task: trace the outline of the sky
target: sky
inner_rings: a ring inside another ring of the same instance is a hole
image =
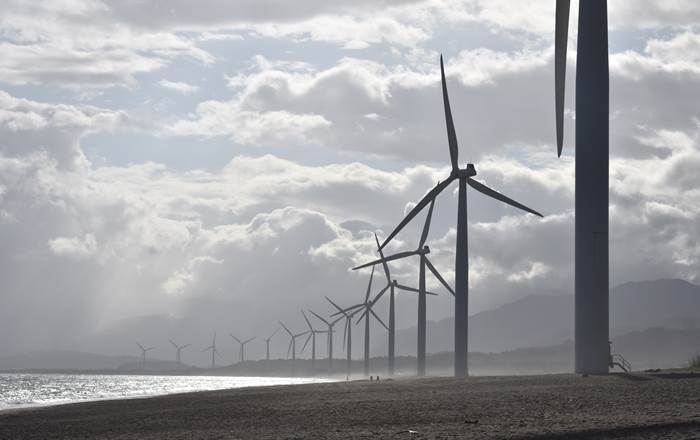
[[[349,268],[376,256],[373,232],[385,237],[419,198],[450,171],[439,80],[439,55],[443,54],[462,163],[475,163],[477,179],[546,215],[541,219],[469,192],[470,314],[535,293],[573,293],[574,97],[577,2],[571,4],[564,155],[556,158],[553,68],[554,0],[359,0],[355,1],[207,0],[4,0],[0,10],[0,355],[53,347],[132,353],[135,339],[164,348],[166,335],[206,347],[211,333],[268,336],[282,319],[295,329],[303,329],[301,308],[330,313],[324,294],[346,306],[362,300],[370,273]],[[613,0],[609,2],[611,97],[610,230],[611,284],[658,278],[680,278],[700,283],[700,4],[694,0]],[[453,281],[457,185],[438,198],[428,244],[433,262],[449,282]],[[428,303],[429,320],[452,316],[452,298],[429,276],[428,287],[441,294]],[[422,214],[389,246],[391,252],[415,248],[423,220]],[[398,327],[414,325],[416,300],[406,295],[398,299]],[[411,286],[418,282],[414,261],[392,265],[392,276]],[[376,273],[374,291],[382,287],[383,274]]]

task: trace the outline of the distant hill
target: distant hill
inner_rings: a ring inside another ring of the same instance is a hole
[[[534,294],[491,310],[471,315],[469,325],[470,351],[489,352],[501,352],[520,348],[555,345],[574,338],[574,295],[540,295]],[[610,309],[611,319],[611,336],[658,327],[673,329],[700,329],[700,287],[683,280],[671,279],[660,280],[626,283],[612,289]],[[451,317],[437,322],[429,320],[427,329],[428,347],[431,352],[452,351],[453,347],[454,322]],[[397,332],[397,353],[407,355],[415,354],[417,328],[412,327]]]

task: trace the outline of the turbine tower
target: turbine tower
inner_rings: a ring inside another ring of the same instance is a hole
[[[309,309],[309,312],[315,316],[324,323],[327,327],[327,336],[328,334],[327,343],[327,347],[329,367],[329,373],[331,373],[333,369],[333,328],[336,323],[342,318],[342,316],[335,319],[336,320],[329,321],[313,311]]]
[[[279,326],[269,337],[265,339],[266,345],[266,360],[269,361],[270,359],[270,341],[279,330]]]
[[[141,369],[145,368],[146,362],[146,354],[147,352],[155,349],[155,347],[144,348],[139,342],[136,342],[141,351]]]
[[[455,180],[459,180],[458,207],[455,270],[455,330],[454,371],[455,377],[466,377],[468,373],[467,357],[468,349],[468,233],[467,210],[467,185],[488,196],[505,203],[541,217],[539,213],[495,191],[472,178],[478,174],[473,164],[469,162],[465,168],[459,168],[458,155],[458,144],[450,107],[442,57],[440,61],[443,98],[450,155],[452,169],[449,177],[430,190],[406,216],[385,240],[380,247],[384,248],[392,239],[395,235],[429,203]]]
[[[311,323],[308,319],[303,309],[301,312],[306,322],[309,329],[309,335],[306,340],[302,348],[302,352],[305,349],[310,339],[312,343],[312,374],[315,370],[316,356],[316,333],[325,333],[326,331],[314,329]]]
[[[176,343],[171,340],[168,341],[175,347],[176,351],[176,361],[179,367],[182,367],[181,357],[181,353],[183,349],[189,346],[191,344],[186,344],[182,346],[178,346]]]
[[[362,309],[356,307],[355,310],[349,313],[349,309],[344,309],[339,306],[329,298],[325,297],[339,312],[333,315],[341,314],[345,317],[346,321],[344,325],[343,348],[346,349],[346,373],[347,377],[350,377],[352,370],[352,317]]]
[[[419,256],[419,287],[418,291],[417,346],[417,376],[425,376],[426,372],[426,331],[427,323],[426,300],[427,294],[425,284],[425,272],[426,266],[448,291],[454,296],[454,292],[448,284],[430,261],[427,256],[430,252],[429,247],[425,245],[429,231],[435,199],[430,202],[430,205],[417,249],[413,251],[401,252],[384,258],[381,246],[379,246],[379,250],[381,258],[372,262],[355,267],[353,270],[355,270],[382,263],[385,267],[385,274],[388,271],[387,262],[414,256]],[[388,286],[383,289],[377,296],[374,301],[378,300],[387,288],[393,287],[393,283],[389,282]],[[390,327],[389,331],[391,336],[392,331]]]
[[[229,335],[240,344],[240,363],[244,362],[245,358],[245,345],[255,339],[255,337],[252,337],[244,341],[243,341],[239,339],[235,336],[231,334]]]
[[[215,356],[219,356],[219,352],[216,348],[216,333],[214,333],[213,340],[211,345],[203,349],[202,352],[203,352],[211,350],[212,355],[211,364],[211,369],[214,369],[216,365],[215,362]]]
[[[609,128],[609,82],[607,0],[586,1],[579,0],[579,10],[576,70],[575,169],[575,372],[585,374],[597,374],[609,372]],[[563,132],[568,33],[570,0],[556,0],[555,52],[555,91],[557,152],[560,157],[563,147]]]

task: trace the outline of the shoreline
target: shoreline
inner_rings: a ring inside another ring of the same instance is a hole
[[[278,382],[265,385],[260,383],[243,384],[239,386],[227,386],[219,388],[186,390],[176,389],[172,391],[162,390],[151,393],[137,393],[126,395],[119,395],[103,397],[90,397],[74,399],[61,399],[51,402],[37,402],[18,404],[14,406],[0,407],[0,414],[6,414],[10,412],[39,409],[86,403],[157,398],[165,396],[180,395],[195,393],[221,391],[230,391],[247,388],[262,388],[280,386],[292,386],[337,382],[339,379],[324,377],[309,378],[305,377],[279,377],[257,376],[185,375],[141,374],[137,376],[200,378],[224,378],[235,380],[239,378],[244,379],[259,379]],[[117,376],[98,373],[41,373],[40,376],[49,376],[53,375],[64,376]],[[37,375],[37,373],[12,373],[17,374]]]
[[[582,377],[569,374],[539,376],[513,376],[471,377],[463,380],[451,378],[404,378],[375,381],[361,380],[306,384],[259,386],[213,391],[201,391],[140,398],[83,402],[54,406],[16,409],[11,412],[0,412],[0,439],[102,438],[106,439],[279,438],[396,438],[409,436],[409,431],[417,432],[411,438],[626,438],[644,436],[651,438],[669,438],[675,435],[700,435],[700,375],[681,375],[671,378],[640,374],[632,376],[615,375]]]

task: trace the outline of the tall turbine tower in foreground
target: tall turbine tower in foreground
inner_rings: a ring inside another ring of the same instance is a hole
[[[609,262],[608,226],[609,206],[609,85],[607,0],[579,0],[579,12],[576,75],[575,166],[575,372],[593,374],[607,373],[609,369]],[[555,88],[557,138],[558,156],[562,153],[563,142],[564,98],[570,0],[557,0],[556,8],[555,55]]]
[[[454,373],[456,377],[467,377],[468,329],[468,258],[467,185],[484,194],[505,203],[541,217],[539,213],[495,191],[472,178],[477,174],[474,165],[469,162],[465,168],[459,168],[458,155],[458,144],[449,101],[442,57],[440,59],[443,97],[449,147],[452,169],[449,177],[431,189],[406,216],[385,240],[381,247],[385,247],[393,238],[399,232],[429,203],[455,180],[459,180],[457,233],[456,242],[455,277],[455,328]]]

